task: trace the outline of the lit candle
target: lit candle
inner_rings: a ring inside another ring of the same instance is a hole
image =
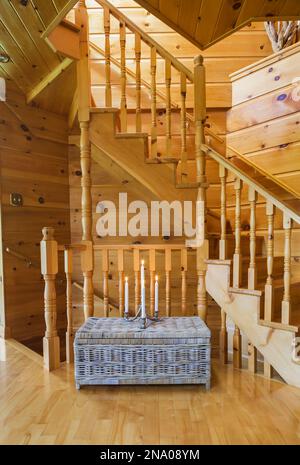
[[[158,276],[156,276],[155,279],[155,296],[154,309],[156,316],[158,313],[158,295],[159,291]]]
[[[125,315],[128,315],[129,311],[129,288],[128,277],[125,277],[125,305],[124,307]]]
[[[145,297],[145,275],[144,260],[142,260],[141,265],[141,318],[145,319],[146,317]]]

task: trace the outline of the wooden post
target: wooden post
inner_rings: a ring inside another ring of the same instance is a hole
[[[54,238],[54,228],[43,228],[43,238],[40,244],[41,250],[41,272],[43,275],[45,283],[44,296],[44,310],[46,327],[45,336],[43,339],[43,348],[44,364],[48,371],[57,369],[60,365],[60,342],[57,333],[56,321],[57,319],[56,296],[55,281],[58,270],[58,250],[57,243]]]
[[[290,324],[291,314],[291,297],[290,293],[291,281],[291,242],[292,222],[291,218],[284,213],[283,223],[283,227],[285,232],[284,257],[284,292],[282,304],[282,315],[281,319],[283,324]]]
[[[221,235],[219,245],[219,259],[221,260],[225,260],[226,258],[226,169],[221,165],[219,165],[219,173],[221,184]]]
[[[151,118],[152,122],[151,127],[151,158],[157,158],[157,126],[156,103],[156,65],[156,49],[153,45],[151,48]]]
[[[227,327],[226,323],[227,317],[226,313],[222,308],[221,311],[221,319],[220,340],[220,359],[221,363],[226,364],[228,363],[228,340]]]
[[[149,262],[150,282],[150,315],[154,317],[154,304],[155,284],[155,280],[156,260],[156,253],[154,248],[149,249]]]
[[[141,301],[140,294],[140,256],[139,251],[138,249],[134,249],[133,254],[133,264],[135,280],[135,313],[137,314]]]
[[[171,298],[170,279],[170,273],[172,268],[172,264],[171,249],[167,248],[165,250],[165,267],[166,287],[166,315],[169,317],[171,314]]]
[[[234,185],[236,201],[235,210],[235,250],[233,258],[233,287],[238,288],[241,286],[242,267],[241,268],[242,263],[241,248],[241,198],[242,182],[238,177],[235,181]]]
[[[135,46],[136,68],[136,132],[138,133],[142,131],[141,112],[141,37],[139,33],[135,33]]]
[[[186,76],[182,71],[181,73],[181,130],[181,182],[183,183],[186,181],[188,173],[187,158],[187,130],[186,107],[187,82]]]
[[[242,343],[241,334],[239,329],[235,324],[235,328],[233,338],[233,364],[234,368],[240,369],[242,366]]]
[[[255,346],[249,341],[248,344],[248,370],[252,373],[256,373],[257,371],[257,350]]]
[[[249,186],[249,192],[250,214],[250,261],[248,271],[248,289],[252,290],[256,289],[257,274],[256,265],[256,208],[257,194],[253,187]]]
[[[103,249],[102,252],[102,263],[103,283],[103,292],[104,312],[104,316],[107,317],[109,316],[109,295],[108,282],[109,262],[109,253],[108,249]]]
[[[264,376],[269,379],[271,379],[273,377],[273,373],[274,371],[272,366],[265,360],[264,361]]]
[[[78,117],[79,121],[89,121],[91,101],[91,83],[90,70],[89,47],[89,24],[88,15],[85,2],[84,0],[80,0],[75,11],[75,20],[76,24],[80,29],[80,59],[77,63],[77,78],[78,100]]]
[[[186,299],[187,291],[186,276],[188,267],[187,254],[187,250],[188,249],[184,248],[181,251],[181,276],[182,280],[181,291],[181,305],[182,315],[186,317]]]
[[[197,308],[199,317],[206,321],[207,311],[206,282],[205,284],[206,270],[205,258],[208,258],[208,245],[206,239],[206,190],[208,186],[206,176],[206,155],[201,146],[205,143],[205,136],[204,132],[206,117],[206,88],[205,69],[202,56],[197,56],[194,60],[194,108],[195,130],[195,148],[196,170],[196,176],[198,185],[197,208],[198,206],[197,221],[201,228],[197,232],[197,277],[198,281],[197,286]]]
[[[94,262],[93,257],[93,245],[92,241],[82,241],[82,243],[85,247],[81,254],[81,267],[83,274],[84,281],[83,290],[83,305],[85,321],[86,320],[94,315],[94,300],[93,277]]]
[[[72,283],[73,261],[73,253],[72,249],[68,249],[64,251],[64,267],[66,278],[66,298],[67,320],[66,345],[66,363],[73,363],[74,359],[74,355],[73,344],[74,340],[73,321],[72,295]]]
[[[273,321],[273,299],[273,273],[274,251],[274,208],[273,204],[269,201],[267,201],[266,208],[267,220],[268,226],[267,249],[267,279],[265,287],[264,315],[264,319],[267,321]]]
[[[127,110],[126,87],[127,83],[126,70],[126,27],[125,23],[121,21],[120,24],[120,40],[121,62],[121,95],[120,112],[121,128],[121,132],[127,132]]]
[[[165,71],[166,93],[166,157],[171,157],[171,135],[172,137],[171,128],[171,64],[170,60],[166,59],[165,62]]]
[[[89,129],[91,98],[91,88],[89,54],[89,27],[88,16],[85,1],[81,0],[75,10],[75,19],[76,23],[80,28],[80,59],[77,64],[78,113],[81,134],[80,137],[80,153],[81,171],[82,175],[81,180],[82,195],[81,200],[82,230],[82,238],[86,250],[82,252],[81,257],[84,284],[83,289],[84,310],[85,319],[93,315],[94,311],[93,292],[93,284],[92,280],[93,274],[93,255],[92,232],[92,207],[91,184],[91,146],[89,136]]]
[[[105,104],[108,108],[112,107],[112,101],[111,78],[111,67],[110,58],[111,54],[110,43],[110,11],[108,7],[104,5],[103,10],[103,14],[105,38],[105,75],[106,79],[105,88]]]
[[[124,250],[122,249],[118,249],[118,263],[119,283],[119,316],[122,317],[124,316]]]

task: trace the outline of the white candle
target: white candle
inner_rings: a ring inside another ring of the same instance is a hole
[[[129,310],[129,288],[128,277],[125,277],[125,303],[124,310],[126,315],[128,314]]]
[[[159,291],[158,276],[156,276],[155,279],[155,296],[154,309],[155,313],[158,313],[158,295]]]
[[[144,262],[142,259],[141,266],[141,316],[142,318],[146,318],[146,314],[145,299],[145,273]]]

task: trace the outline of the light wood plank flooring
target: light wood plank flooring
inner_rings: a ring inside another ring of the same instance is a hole
[[[55,372],[50,374],[43,370],[40,356],[13,341],[0,340],[0,444],[195,444],[300,444],[300,390],[274,381],[269,381],[259,376],[253,376],[247,372],[236,371],[230,366],[222,367],[217,360],[213,362],[213,380],[211,392],[206,392],[203,387],[184,386],[134,387],[109,387],[87,388],[77,392],[74,387],[72,367],[63,366]]]

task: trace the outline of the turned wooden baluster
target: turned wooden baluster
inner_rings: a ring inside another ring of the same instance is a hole
[[[106,80],[105,89],[105,102],[107,108],[112,107],[112,101],[111,78],[111,61],[110,56],[111,58],[110,37],[110,11],[108,7],[104,6],[104,14],[103,18],[104,22],[105,42],[105,76]]]
[[[236,201],[235,210],[235,249],[233,257],[233,287],[239,288],[241,285],[241,276],[242,270],[241,266],[242,262],[241,247],[241,200],[242,182],[238,177],[235,181],[234,185]]]
[[[57,332],[56,323],[57,319],[56,294],[55,282],[58,271],[58,248],[57,243],[54,238],[54,228],[44,228],[42,232],[43,234],[43,238],[40,244],[41,250],[41,272],[43,275],[45,283],[44,296],[44,311],[46,327],[45,336],[43,339],[43,350],[44,364],[48,371],[53,370],[60,367],[60,341]]]
[[[171,130],[171,64],[170,60],[166,59],[165,62],[165,71],[166,93],[166,157],[171,157],[171,135],[172,137]]]
[[[74,360],[73,342],[74,342],[73,320],[72,297],[72,282],[73,260],[73,253],[72,249],[68,249],[64,251],[64,267],[66,278],[66,299],[67,321],[66,344],[66,359],[67,363],[72,363]]]
[[[138,249],[134,249],[133,254],[133,266],[134,270],[135,288],[135,313],[137,313],[140,305],[141,304],[140,293],[140,254]]]
[[[118,253],[118,264],[119,284],[119,316],[122,317],[124,316],[124,250],[119,248]]]
[[[195,148],[196,170],[196,177],[198,185],[197,208],[197,222],[198,224],[197,231],[197,308],[199,317],[206,321],[207,311],[207,302],[205,276],[206,276],[206,268],[205,259],[208,258],[208,242],[206,238],[206,192],[207,188],[206,167],[206,154],[202,151],[202,146],[205,142],[204,128],[206,119],[206,87],[205,70],[202,56],[197,56],[194,60],[194,108],[195,130]]]
[[[181,113],[180,111],[181,119],[181,182],[184,183],[186,182],[188,173],[187,158],[187,129],[186,106],[187,82],[186,75],[181,71]]]
[[[170,317],[171,311],[171,299],[170,278],[170,273],[172,268],[171,249],[165,249],[165,267],[166,287],[166,315]]]
[[[249,187],[249,192],[250,214],[250,261],[248,271],[248,289],[252,290],[256,289],[257,274],[256,265],[256,208],[257,194],[254,188]]]
[[[267,248],[267,278],[265,288],[264,316],[265,321],[272,321],[274,316],[273,313],[273,276],[274,248],[274,205],[269,201],[267,201],[266,207],[267,221],[268,225]]]
[[[227,322],[227,317],[226,313],[222,308],[221,310],[221,318],[220,339],[220,359],[221,363],[226,364],[228,363],[228,343]]]
[[[182,315],[185,316],[186,314],[186,306],[187,286],[186,277],[188,266],[187,253],[187,249],[185,248],[181,250],[181,305]]]
[[[219,243],[219,259],[221,260],[225,260],[226,258],[226,174],[227,176],[226,169],[222,166],[220,164],[219,169],[219,173],[221,184],[221,235]]]
[[[108,283],[109,263],[109,253],[108,249],[103,249],[102,252],[102,263],[103,283],[103,294],[104,312],[104,316],[107,317],[109,316],[109,294]]]
[[[292,222],[291,218],[284,213],[283,223],[284,233],[284,277],[284,292],[282,304],[282,314],[281,318],[283,324],[290,324],[291,320],[291,289],[290,291],[291,283],[291,240],[292,226]]]
[[[126,86],[127,82],[126,69],[126,26],[124,22],[120,22],[120,40],[121,62],[121,95],[120,114],[121,128],[121,132],[127,132],[127,109]]]
[[[136,68],[136,132],[138,133],[142,131],[141,112],[141,36],[137,33],[135,33],[135,46]]]
[[[156,255],[155,249],[150,249],[149,252],[149,262],[150,282],[150,315],[154,317],[154,307],[155,281],[156,259],[155,255]]]
[[[157,66],[156,59],[156,48],[152,46],[151,49],[151,157],[156,159],[157,155],[157,116],[156,111],[157,113],[156,102],[156,70]]]
[[[93,243],[90,241],[83,241],[85,248],[81,253],[81,267],[83,274],[84,279],[83,294],[83,304],[85,320],[94,315],[94,300],[93,277],[93,270],[94,266],[93,253]]]
[[[235,324],[235,326],[233,338],[233,364],[234,368],[240,369],[242,366],[242,340],[240,330]]]

